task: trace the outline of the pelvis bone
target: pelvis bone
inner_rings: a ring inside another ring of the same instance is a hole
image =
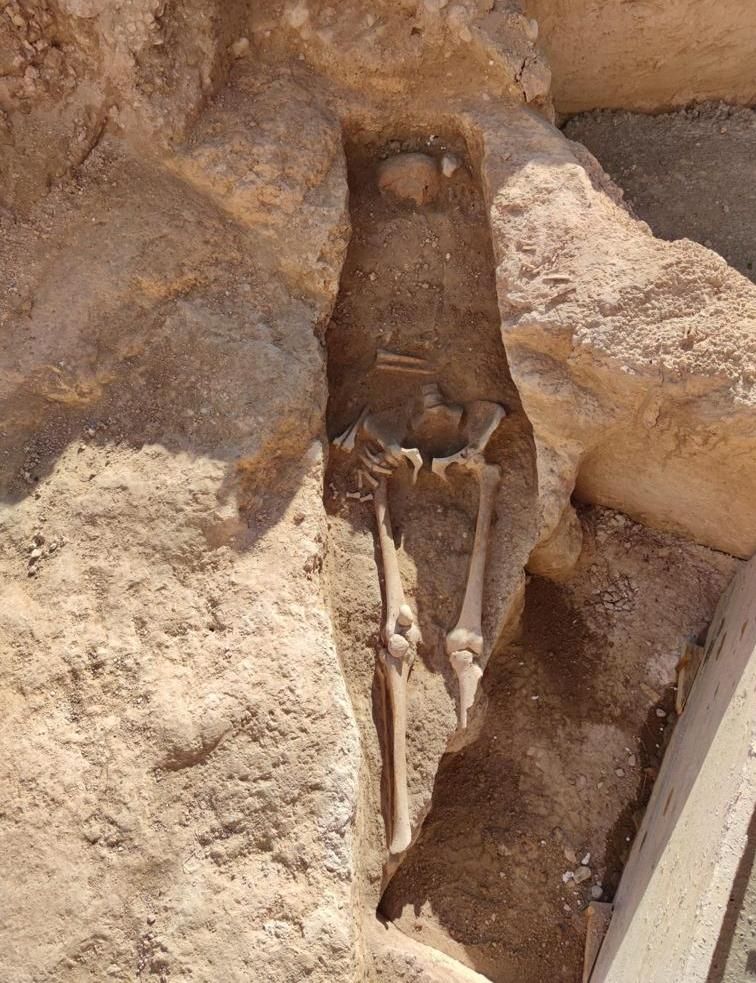
[[[406,731],[407,715],[407,681],[421,635],[417,620],[403,590],[389,512],[388,487],[391,476],[400,466],[409,465],[413,484],[423,464],[421,448],[402,446],[409,425],[414,433],[426,433],[434,440],[441,433],[455,432],[457,447],[461,439],[467,440],[461,450],[447,457],[432,459],[432,471],[446,481],[448,469],[462,468],[472,472],[480,484],[480,498],[473,549],[462,609],[456,626],[447,634],[446,649],[459,681],[459,725],[466,728],[468,711],[474,701],[482,670],[476,660],[482,653],[482,593],[488,538],[495,495],[500,479],[500,468],[485,462],[484,451],[506,410],[497,403],[478,401],[462,406],[445,402],[436,383],[425,385],[418,403],[402,412],[369,413],[366,407],[348,429],[333,441],[334,445],[356,456],[359,462],[357,476],[361,488],[366,484],[372,489],[380,547],[385,593],[385,616],[381,631],[381,658],[391,712],[392,736],[392,831],[390,851],[399,854],[409,846],[411,834],[407,788]]]

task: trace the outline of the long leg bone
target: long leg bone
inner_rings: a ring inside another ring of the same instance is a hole
[[[431,470],[446,480],[446,470],[455,464],[472,472],[478,479],[480,494],[474,541],[463,602],[457,623],[446,637],[446,650],[458,679],[459,691],[459,725],[463,730],[467,725],[467,714],[474,701],[482,671],[474,658],[481,655],[483,648],[482,621],[482,608],[485,566],[494,500],[500,480],[500,468],[485,461],[484,453],[486,445],[506,412],[499,404],[478,402],[471,407],[475,417],[468,426],[470,441],[461,451],[448,457],[434,459]]]
[[[400,853],[408,847],[411,839],[407,785],[406,744],[406,699],[407,681],[420,633],[412,611],[407,602],[403,591],[388,507],[387,482],[385,478],[380,480],[374,494],[374,500],[384,574],[386,615],[382,631],[383,656],[392,716],[393,799],[391,853]]]

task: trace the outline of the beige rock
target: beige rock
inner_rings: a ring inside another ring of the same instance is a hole
[[[594,159],[541,120],[521,112],[480,120],[485,145],[484,174],[490,202],[504,340],[510,366],[537,442],[543,544],[555,536],[575,542],[564,514],[573,484],[578,499],[617,507],[643,521],[743,557],[756,550],[756,393],[751,380],[756,377],[756,288],[711,251],[689,241],[661,242],[625,211]]]
[[[557,110],[566,113],[601,107],[638,109],[644,111],[686,105],[694,101],[719,100],[750,105],[756,98],[756,85],[751,68],[753,60],[752,39],[756,30],[756,9],[745,0],[724,0],[715,5],[685,0],[669,0],[662,4],[630,4],[617,0],[526,0],[525,8],[538,22],[541,43],[553,70],[553,95]]]
[[[4,331],[1,388],[4,411],[0,638],[7,662],[2,698],[4,817],[0,837],[5,866],[24,875],[4,879],[3,980],[187,977],[246,981],[261,974],[275,983],[354,981],[360,959],[351,887],[354,865],[352,822],[357,800],[360,752],[354,718],[336,652],[320,573],[324,551],[322,423],[326,397],[324,359],[315,331],[328,312],[339,270],[327,266],[343,252],[345,186],[338,142],[309,143],[302,131],[299,153],[312,201],[323,195],[320,226],[305,207],[275,218],[289,204],[273,168],[267,215],[272,226],[286,224],[302,255],[320,255],[320,264],[289,285],[283,256],[272,256],[258,225],[154,163],[141,163],[111,140],[89,159],[82,188],[52,192],[42,216],[17,225],[0,247],[3,277],[31,300],[18,312],[9,293],[0,302]],[[28,576],[30,545],[42,542],[33,577]],[[295,159],[297,127],[287,136]],[[267,196],[258,179],[253,195]]]

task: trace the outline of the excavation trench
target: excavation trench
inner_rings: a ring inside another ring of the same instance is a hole
[[[378,656],[384,607],[372,488],[358,485],[354,456],[339,448],[330,453],[325,490],[330,532],[326,571],[339,653],[361,735],[363,766],[356,830],[357,890],[361,909],[500,983],[578,980],[582,961],[585,905],[593,898],[611,899],[663,751],[672,706],[669,687],[682,640],[700,635],[735,565],[731,558],[675,537],[651,531],[608,509],[582,508],[584,551],[573,575],[561,586],[533,577],[525,590],[524,567],[535,539],[536,481],[532,434],[511,379],[501,337],[489,227],[474,160],[456,134],[429,131],[371,138],[355,131],[346,138],[352,235],[328,332],[329,438],[343,434],[364,410],[381,413],[412,402],[425,385],[436,384],[444,399],[457,405],[481,399],[506,405],[508,412],[486,451],[503,472],[494,511],[486,579],[483,629],[488,663],[470,727],[457,733],[457,682],[443,644],[460,611],[478,508],[478,487],[471,475],[452,474],[447,485],[424,466],[413,485],[409,466],[398,467],[389,480],[389,504],[403,587],[423,634],[408,683],[407,776],[413,843],[401,856],[389,856],[392,829],[391,718]],[[443,158],[453,154],[457,165],[423,204],[379,190],[379,176],[386,160],[418,151],[432,158],[441,172]],[[394,979],[398,968],[377,950],[373,952],[375,978]],[[397,355],[422,360],[423,374],[397,370]],[[379,352],[390,352],[394,368],[379,367]],[[433,454],[457,451],[440,440]]]
[[[456,407],[469,407],[475,400],[506,406],[507,413],[486,449],[487,458],[499,465],[502,474],[493,517],[484,620],[485,662],[491,643],[512,619],[522,587],[522,568],[532,530],[535,477],[532,437],[508,370],[500,332],[491,243],[479,183],[463,141],[450,133],[429,137],[429,130],[372,140],[346,138],[352,234],[333,317],[327,331],[329,394],[328,429],[331,440],[349,428],[366,406],[374,414],[414,404],[429,387],[437,387],[436,397]],[[410,467],[399,467],[389,481],[389,504],[404,590],[418,617],[422,639],[408,685],[407,760],[411,824],[416,833],[429,806],[436,770],[455,728],[458,706],[457,682],[444,649],[444,639],[458,617],[465,587],[479,501],[478,482],[466,472],[450,472],[448,483],[430,471],[427,459],[414,484]],[[389,707],[376,663],[382,614],[381,571],[371,487],[358,488],[354,457],[338,450],[331,453],[326,483],[326,503],[330,517],[329,580],[340,653],[362,735],[367,774],[363,783],[363,886],[368,904],[376,905],[397,858],[384,867],[392,813]],[[381,167],[410,153],[421,153],[435,163],[439,182],[423,204],[404,196],[402,183],[387,191],[379,189]],[[462,446],[453,432],[444,427],[429,436],[425,449],[433,456],[454,453]],[[385,368],[375,364],[382,351],[401,360]],[[406,358],[422,360],[420,372],[407,367]]]

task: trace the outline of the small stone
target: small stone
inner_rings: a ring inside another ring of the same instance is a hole
[[[42,550],[37,547],[31,551],[30,555],[30,559],[33,561],[41,557],[42,555]]]
[[[624,769],[620,767],[614,770],[617,777],[624,777],[625,773]]]
[[[310,14],[305,2],[301,2],[286,11],[286,18],[290,26],[296,30],[304,26],[309,18]]]
[[[460,159],[455,155],[450,153],[444,155],[441,160],[441,169],[443,174],[446,178],[450,178],[460,167]]]
[[[574,872],[573,876],[575,883],[580,884],[590,879],[592,875],[591,869],[587,866],[581,865]]]
[[[665,718],[667,715],[666,711],[660,708],[657,708],[655,712],[656,712],[656,716],[660,718]]]
[[[568,870],[563,873],[562,878],[563,883],[567,883],[573,880],[575,876],[573,871]]]
[[[250,44],[248,37],[241,37],[231,45],[231,52],[234,58],[238,59],[244,57],[249,52]]]
[[[575,865],[577,864],[577,855],[575,850],[568,846],[566,846],[563,851],[565,858],[570,864]]]
[[[590,862],[591,857],[591,853],[589,852],[584,855],[584,856],[581,861],[581,865],[587,866]]]
[[[154,924],[156,920],[156,916],[153,914],[151,914],[147,916],[147,923],[150,925]]]
[[[632,768],[636,766],[637,761],[635,755],[631,754],[628,759],[628,766]]]
[[[603,888],[600,884],[596,884],[591,887],[591,895],[594,900],[600,900],[603,894]]]

